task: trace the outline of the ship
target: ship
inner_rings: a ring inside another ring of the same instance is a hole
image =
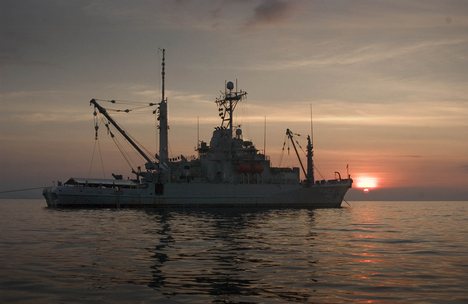
[[[300,167],[274,167],[269,157],[257,149],[252,141],[244,139],[241,126],[234,124],[234,115],[237,105],[246,98],[248,92],[237,89],[237,85],[231,81],[225,82],[224,92],[215,100],[221,123],[215,127],[210,142],[198,140],[196,149],[197,155],[190,157],[182,155],[170,159],[168,153],[168,100],[165,95],[165,50],[162,50],[161,75],[162,82],[160,102],[148,104],[157,107],[152,114],[157,115],[159,138],[159,152],[152,156],[131,136],[120,125],[97,99],[92,99],[89,104],[94,107],[95,127],[97,140],[99,124],[96,117],[100,116],[111,138],[118,132],[145,161],[144,168],[131,169],[136,178],[123,179],[121,175],[113,174],[113,179],[71,177],[66,181],[43,189],[43,195],[49,208],[83,207],[127,208],[132,207],[146,208],[193,207],[268,207],[291,208],[340,208],[344,199],[345,195],[352,186],[353,181],[348,171],[346,178],[342,178],[340,172],[334,172],[335,179],[315,179],[314,172],[312,134],[308,135],[305,155],[306,166],[299,154],[297,134],[286,128],[285,137],[291,144],[299,162]]]

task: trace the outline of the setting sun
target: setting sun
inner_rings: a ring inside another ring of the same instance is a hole
[[[363,176],[359,176],[361,177],[357,177],[356,182],[356,187],[362,189],[363,189],[364,192],[368,192],[368,191],[377,187],[378,183],[377,178],[373,177]]]

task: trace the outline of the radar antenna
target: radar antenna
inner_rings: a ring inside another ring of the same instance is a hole
[[[227,81],[225,88],[225,92],[221,94],[221,96],[215,100],[219,110],[219,115],[222,121],[221,123],[221,127],[225,127],[224,124],[227,123],[227,127],[229,131],[230,136],[232,139],[233,131],[233,114],[238,102],[245,98],[248,93],[242,90],[238,91],[237,88],[237,80],[236,83],[236,89],[232,81]]]

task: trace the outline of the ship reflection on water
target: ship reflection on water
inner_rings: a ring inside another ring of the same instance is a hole
[[[421,302],[467,302],[465,283],[468,279],[466,258],[468,226],[463,225],[468,217],[468,203],[416,202],[351,202],[352,207],[335,209],[243,209],[239,208],[159,209],[59,209],[44,208],[36,202],[7,202],[0,205],[3,218],[0,224],[0,273],[9,275],[0,276],[0,301],[7,303],[68,303],[77,301],[91,303],[141,303],[151,302],[172,303],[205,303],[209,302],[238,303],[266,303],[304,302],[323,303],[376,302],[394,303]]]
[[[172,211],[145,211],[157,226],[157,244],[153,249],[152,280],[147,285],[169,299],[191,299],[197,301],[209,300],[216,302],[255,302],[259,300],[271,302],[323,302],[344,303],[350,301],[401,301],[429,291],[438,296],[434,288],[436,282],[431,280],[439,276],[439,280],[449,280],[450,274],[443,268],[436,269],[434,274],[426,261],[419,261],[418,252],[428,245],[409,234],[400,227],[399,211],[390,209],[387,217],[377,208],[352,208],[333,210],[315,210],[261,209],[257,210],[223,209]],[[394,221],[388,220],[394,216]]]
[[[153,280],[147,285],[169,296],[203,294],[212,296],[215,302],[252,301],[258,296],[281,299],[287,301],[306,300],[311,296],[305,287],[292,287],[298,284],[295,277],[287,274],[298,260],[303,260],[301,264],[309,264],[301,252],[294,249],[313,237],[309,230],[313,222],[313,211],[309,210],[300,212],[303,239],[299,242],[288,244],[287,239],[292,227],[285,221],[281,219],[281,210],[250,210],[210,209],[202,211],[190,210],[175,215],[166,211],[147,211],[160,228],[157,232],[159,237],[158,242],[154,249],[154,264],[151,268]],[[279,230],[270,230],[268,222],[275,223]],[[179,219],[183,213],[184,221]]]

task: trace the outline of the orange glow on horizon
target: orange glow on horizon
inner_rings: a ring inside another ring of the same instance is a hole
[[[356,179],[356,188],[363,189],[364,192],[369,192],[370,190],[378,187],[378,182],[377,178],[368,176],[358,176]]]

